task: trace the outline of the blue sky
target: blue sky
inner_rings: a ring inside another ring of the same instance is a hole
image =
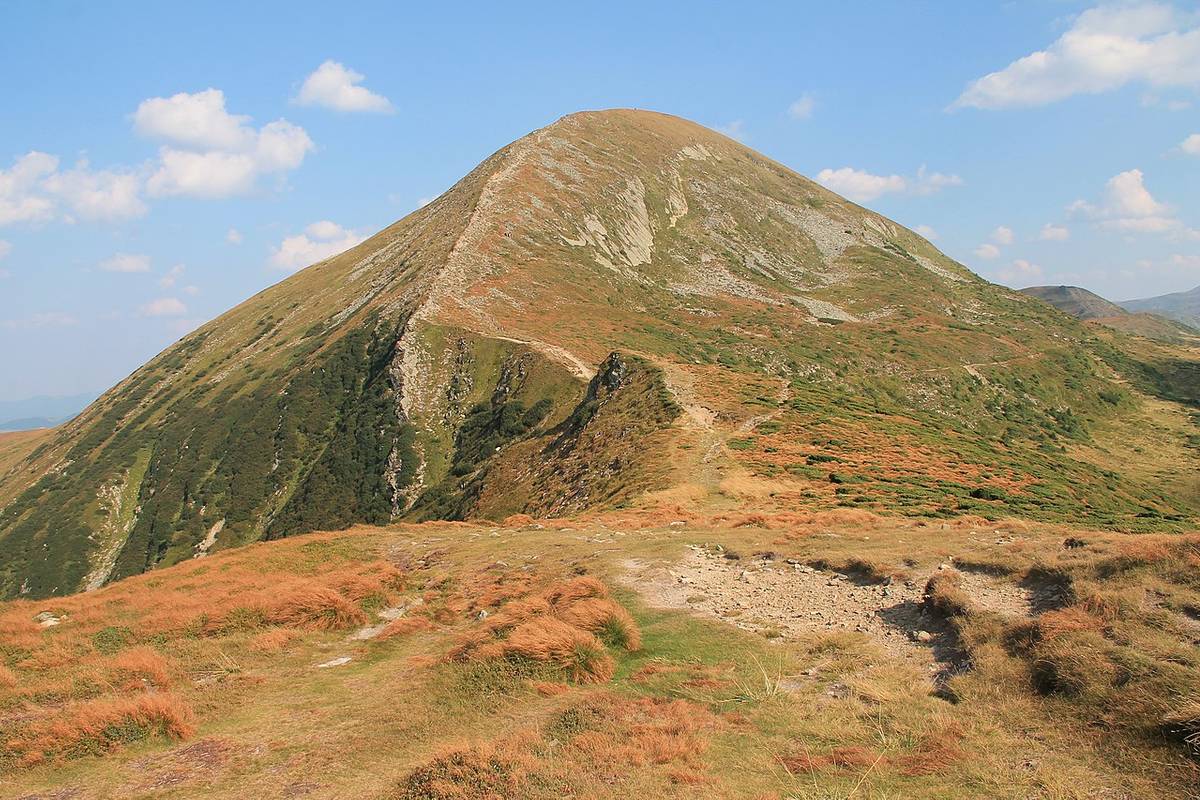
[[[748,145],[933,238],[944,251],[990,279],[1013,285],[1072,282],[1120,300],[1200,285],[1200,10],[1195,3],[945,2],[602,4],[354,4],[352,10],[314,3],[74,3],[9,0],[0,14],[0,376],[0,400],[103,390],[193,327],[299,268],[396,220],[445,189],[498,147],[573,110],[635,106],[678,114],[735,135]]]

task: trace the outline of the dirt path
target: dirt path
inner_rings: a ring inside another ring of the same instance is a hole
[[[863,581],[852,576],[770,556],[739,558],[690,544],[682,560],[668,565],[626,562],[628,584],[656,607],[683,609],[774,638],[786,639],[814,633],[846,630],[864,634],[891,655],[903,659],[930,676],[934,682],[955,669],[960,659],[954,634],[943,621],[924,612],[921,601],[928,576],[888,584]],[[1011,616],[1029,616],[1034,612],[1030,592],[1014,584],[980,574],[960,573],[961,585],[980,609]]]

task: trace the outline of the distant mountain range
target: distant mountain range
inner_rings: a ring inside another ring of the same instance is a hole
[[[37,396],[20,400],[0,401],[0,431],[15,431],[56,426],[71,419],[97,398],[98,391],[67,396]]]
[[[1167,294],[1150,298],[1125,301],[1120,304],[1129,311],[1155,313],[1184,323],[1193,327],[1200,327],[1200,286],[1187,291]]]
[[[1096,322],[1124,332],[1160,341],[1194,346],[1200,343],[1200,318],[1168,314],[1163,299],[1178,296],[1172,295],[1131,302],[1143,304],[1143,308],[1131,308],[1129,303],[1118,305],[1086,289],[1073,286],[1034,286],[1019,291],[1037,298],[1078,319]],[[1191,293],[1181,293],[1178,297],[1195,293],[1199,288]]]

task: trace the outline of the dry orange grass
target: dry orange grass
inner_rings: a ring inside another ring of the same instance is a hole
[[[542,616],[518,625],[503,639],[480,646],[473,651],[472,658],[480,660],[502,658],[510,660],[527,660],[551,664],[563,670],[572,681],[579,683],[601,683],[610,680],[615,672],[615,663],[602,644],[593,634],[552,617]]]
[[[169,687],[171,666],[167,659],[149,646],[137,646],[124,651],[115,656],[112,661],[113,674],[119,684],[128,689],[138,689],[148,684],[161,689]]]
[[[860,772],[875,769],[890,769],[909,777],[933,774],[944,772],[967,756],[961,745],[963,734],[961,727],[952,721],[940,723],[935,729],[923,733],[911,751],[890,755],[857,745],[836,747],[826,752],[815,753],[807,749],[780,759],[787,770],[796,773],[813,773],[828,770]]]
[[[630,699],[604,692],[590,698],[575,709],[575,714],[585,720],[584,729],[570,738],[569,744],[589,761],[622,768],[669,764],[702,767],[701,757],[709,747],[708,732],[721,727],[721,721],[703,706],[687,701],[662,698],[644,698]]]
[[[642,640],[640,630],[631,615],[622,607],[611,600],[599,597],[582,599],[556,611],[556,617],[571,625],[593,633],[607,643],[618,646],[630,652],[635,652],[641,649]]]
[[[0,653],[12,654],[0,667],[0,700],[21,709],[19,726],[0,741],[0,766],[103,752],[142,735],[187,736],[192,727],[192,713],[184,701],[166,692],[177,670],[169,654],[178,641],[198,637],[253,634],[243,645],[259,653],[277,653],[305,631],[347,628],[367,622],[360,602],[388,602],[403,585],[404,573],[392,564],[375,559],[343,534],[340,542],[321,534],[231,551],[115,583],[96,592],[37,602],[18,600],[0,605]],[[34,619],[41,611],[49,611],[62,621],[44,629]]]
[[[564,796],[581,797],[596,796],[588,781],[609,787],[633,779],[636,773],[658,773],[667,783],[692,785],[710,783],[703,758],[709,746],[709,733],[723,724],[704,707],[686,701],[648,698],[632,699],[608,692],[591,695],[550,719],[542,736],[526,730],[509,733],[495,742],[469,745],[446,751],[411,771],[387,797],[396,800],[492,800],[545,795],[546,787],[553,787]],[[568,688],[561,684],[546,684],[546,695],[562,694]]]
[[[298,632],[285,628],[273,628],[257,634],[249,641],[248,646],[253,651],[267,654],[278,653],[287,649],[299,636]]]
[[[406,616],[392,621],[376,636],[376,640],[385,640],[406,635],[420,631],[434,630],[436,626],[431,620],[422,616]]]
[[[944,721],[935,728],[922,734],[916,747],[911,751],[892,758],[890,762],[904,775],[913,776],[942,773],[967,756],[961,745],[964,734],[961,726],[952,721]]]
[[[365,624],[368,618],[364,611],[347,597],[334,589],[326,587],[307,587],[294,590],[268,606],[265,610],[264,617],[268,623],[288,627],[315,630],[337,630]]]
[[[1049,611],[1039,616],[1036,623],[1038,634],[1042,640],[1050,640],[1069,633],[1085,631],[1100,633],[1106,628],[1105,621],[1094,616],[1082,607],[1073,606],[1066,608]]]
[[[616,664],[605,645],[631,651],[641,648],[641,635],[636,623],[626,610],[610,599],[607,587],[596,578],[584,576],[553,584],[538,594],[509,600],[475,629],[467,633],[449,653],[448,658],[461,661],[499,659],[536,662],[557,667],[576,683],[601,683],[612,679]]]
[[[807,751],[793,755],[785,756],[780,759],[787,770],[796,773],[811,773],[827,769],[858,770],[869,768],[877,764],[883,759],[883,755],[860,746],[846,746],[835,748],[825,753],[812,753]]]
[[[124,743],[155,735],[176,739],[186,738],[194,731],[194,715],[189,705],[170,693],[155,693],[126,698],[101,698],[67,706],[48,719],[39,720],[22,731],[15,731],[5,744],[6,750],[18,756],[21,764],[26,766],[39,763],[50,757],[80,755],[106,752]]]

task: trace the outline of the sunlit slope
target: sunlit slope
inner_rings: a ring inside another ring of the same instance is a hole
[[[985,282],[910,231],[705,128],[665,114],[623,110],[571,115],[498,151],[443,196],[358,246],[264,291],[180,341],[115,388],[0,477],[0,594],[37,596],[66,592],[260,538],[395,519],[496,517],[518,512],[565,515],[618,506],[866,507],[921,515],[1014,514],[1142,529],[1183,524],[1195,513],[1196,497],[1109,459],[1107,442],[1138,442],[1152,432],[1119,424],[1153,401],[1169,409],[1144,452],[1165,471],[1197,467],[1185,375],[1158,362],[1188,363],[1188,354],[1130,349],[1030,298]]]

